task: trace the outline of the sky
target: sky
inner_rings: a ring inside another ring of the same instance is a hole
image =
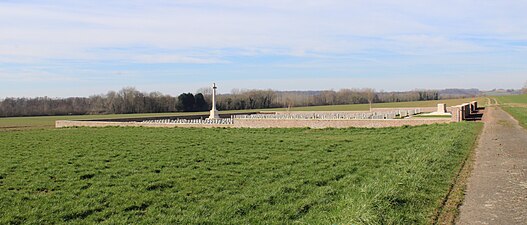
[[[52,97],[87,96],[132,86],[144,92],[158,91],[173,95],[195,91],[216,81],[221,94],[236,89],[317,90],[368,87],[386,91],[397,91],[419,89],[476,88],[487,90],[498,88],[521,88],[527,79],[527,1],[513,0],[434,0],[365,0],[243,0],[83,0],[0,0],[0,98],[46,96]]]

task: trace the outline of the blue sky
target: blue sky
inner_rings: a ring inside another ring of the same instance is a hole
[[[378,90],[397,90],[459,88],[520,88],[527,78],[527,1],[483,1],[479,0],[445,1],[402,0],[398,1],[312,0],[295,1],[289,0],[213,0],[179,1],[157,0],[93,0],[89,1],[69,0],[0,0],[0,98],[15,96],[86,96],[132,86],[144,91],[159,91],[174,95],[184,92],[191,92],[217,81],[221,92],[228,92],[234,88],[252,88],[286,90],[312,90],[373,87]]]

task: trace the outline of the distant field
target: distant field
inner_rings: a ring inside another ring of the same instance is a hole
[[[84,224],[98,223],[121,224],[256,224],[264,222],[271,224],[423,224],[430,223],[445,197],[458,170],[472,148],[481,123],[456,123],[413,127],[370,129],[195,129],[169,128],[78,128],[31,130],[2,132],[0,141],[0,224]]]
[[[444,103],[448,106],[458,105],[464,103],[476,100],[482,103],[486,102],[486,98],[466,98],[464,99],[454,99],[442,100],[424,101],[406,102],[386,103],[382,103],[372,104],[373,108],[393,108],[416,107],[436,107],[440,103]],[[301,107],[295,107],[290,110],[297,111],[369,111],[369,104],[352,104],[350,105],[339,105],[323,106]],[[285,110],[284,108],[279,110]]]
[[[507,96],[504,96],[496,97],[500,103],[506,103],[504,104],[510,103],[514,103],[527,104],[527,95],[511,95]]]
[[[515,95],[511,96],[504,96],[496,97],[496,98],[499,102],[502,108],[518,120],[523,127],[527,128],[527,95]]]
[[[56,120],[71,120],[94,119],[100,119],[123,118],[148,117],[149,116],[166,116],[179,115],[174,113],[161,113],[159,114],[123,114],[101,115],[86,115],[64,116],[48,116],[26,117],[18,117],[0,118],[0,128],[21,128],[19,129],[28,128],[49,128],[54,126]]]
[[[191,112],[189,113],[159,113],[137,114],[122,114],[100,115],[85,115],[63,116],[49,116],[27,117],[18,117],[0,118],[0,130],[13,129],[24,129],[47,128],[51,128],[55,126],[55,120],[72,120],[95,119],[101,119],[124,118],[130,118],[153,117],[178,116],[189,115],[203,114],[207,114],[209,112]],[[253,112],[256,110],[243,110],[241,111],[226,111],[222,113],[243,112]]]
[[[197,113],[166,113],[144,114],[127,114],[105,115],[92,115],[70,116],[54,116],[26,117],[0,118],[0,130],[14,129],[53,128],[56,120],[70,120],[93,119],[127,118],[131,118],[165,116],[185,115],[209,113],[207,112],[199,112]],[[391,103],[385,103],[373,104],[373,108],[390,108],[413,107],[435,107],[439,103],[444,103],[449,106],[469,102],[475,100],[472,98],[467,98],[465,99],[455,99],[431,101],[405,102]],[[303,107],[298,107],[292,108],[292,110],[299,111],[365,111],[369,110],[369,104],[354,104],[352,105],[339,105],[325,106]],[[223,113],[244,112],[253,112],[259,110],[246,110],[242,111],[226,111]],[[281,108],[277,109],[265,109],[261,111],[282,111],[287,109]],[[479,98],[475,99],[482,103],[486,102],[486,98]]]

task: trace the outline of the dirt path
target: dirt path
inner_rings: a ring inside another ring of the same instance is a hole
[[[515,119],[498,107],[487,107],[483,120],[485,125],[476,150],[476,157],[473,171],[468,181],[465,200],[460,209],[458,224],[527,224],[527,131],[521,127]]]

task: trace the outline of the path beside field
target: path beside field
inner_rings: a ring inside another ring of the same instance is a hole
[[[527,131],[521,127],[515,119],[498,107],[487,107],[483,120],[485,125],[479,140],[476,152],[474,168],[468,181],[465,200],[460,209],[458,224],[462,225],[467,224],[527,224]]]

